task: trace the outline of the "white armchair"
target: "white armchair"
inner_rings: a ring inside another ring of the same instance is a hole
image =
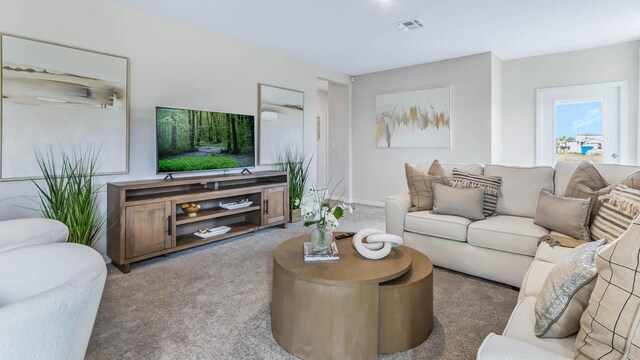
[[[11,246],[13,250],[0,250],[0,325],[0,358],[9,360],[20,359],[83,359],[85,354],[97,312],[106,278],[106,267],[102,256],[92,248],[83,245],[68,243],[54,243],[66,240],[66,227],[63,232],[55,225],[47,230],[50,236],[46,236],[41,229],[29,226],[29,231],[16,231],[12,233],[22,236],[23,241],[12,241],[6,239],[7,233],[0,232],[0,246]],[[23,234],[36,232],[37,236],[27,237]],[[0,228],[5,228],[7,222],[0,222]]]
[[[67,227],[62,223],[55,220],[39,218],[21,219],[0,221],[0,253],[25,246],[41,244],[66,242],[69,234]]]

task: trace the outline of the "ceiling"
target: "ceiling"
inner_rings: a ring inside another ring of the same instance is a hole
[[[354,75],[491,51],[504,60],[594,47],[640,39],[640,0],[395,0],[165,0],[112,0],[118,3],[231,38],[283,53],[296,58]],[[417,17],[425,23],[425,27],[417,31],[405,32],[397,30],[393,23]]]

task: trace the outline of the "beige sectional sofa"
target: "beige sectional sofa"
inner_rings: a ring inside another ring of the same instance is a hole
[[[475,222],[454,216],[432,214],[428,211],[408,212],[410,202],[408,192],[390,197],[386,200],[386,220],[387,232],[403,236],[407,245],[419,250],[431,258],[435,265],[515,286],[520,287],[519,300],[502,335],[488,334],[478,351],[478,360],[536,359],[565,360],[573,358],[575,336],[558,339],[536,337],[534,332],[535,318],[535,303],[547,276],[558,262],[573,249],[558,246],[551,248],[546,242],[537,247],[538,237],[549,231],[532,223],[540,189],[546,189],[562,196],[577,164],[559,163],[554,168],[548,167],[522,168],[493,165],[486,166],[454,164],[444,165],[449,170],[455,167],[466,171],[503,176],[502,195],[498,203],[497,215]],[[609,165],[596,165],[600,173],[611,183],[618,181],[635,172],[640,171],[640,167]],[[430,164],[419,164],[418,168],[426,171]]]
[[[550,232],[546,229],[534,224],[533,219],[540,191],[544,189],[562,196],[577,164],[559,162],[555,167],[515,167],[498,165],[460,164],[445,164],[447,171],[456,168],[473,173],[497,176],[502,176],[501,196],[498,201],[497,214],[479,222],[456,216],[433,214],[428,211],[408,212],[411,205],[408,191],[388,198],[385,203],[386,231],[403,237],[406,245],[414,248],[429,256],[435,265],[517,287],[520,286],[535,256],[539,237]],[[609,182],[615,182],[639,170],[640,167],[613,165],[597,165],[598,170]],[[426,172],[431,163],[417,164],[418,169]]]

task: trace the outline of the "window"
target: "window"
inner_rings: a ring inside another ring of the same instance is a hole
[[[636,134],[629,130],[630,126],[627,114],[627,81],[610,82],[542,89],[537,89],[536,134],[536,164],[541,165],[553,166],[557,161],[576,162],[587,160],[598,163],[632,163],[635,159],[635,148]]]
[[[588,160],[594,163],[603,163],[603,148],[604,142],[603,131],[602,102],[598,101],[583,102],[560,102],[555,105],[555,129],[556,161],[571,162],[579,162],[583,160]]]

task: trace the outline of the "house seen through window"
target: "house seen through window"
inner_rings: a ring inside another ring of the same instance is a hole
[[[603,162],[603,127],[602,102],[598,101],[591,102],[564,102],[555,105],[555,153],[557,161],[572,162],[579,162],[582,160],[588,160],[594,163],[599,163]]]

